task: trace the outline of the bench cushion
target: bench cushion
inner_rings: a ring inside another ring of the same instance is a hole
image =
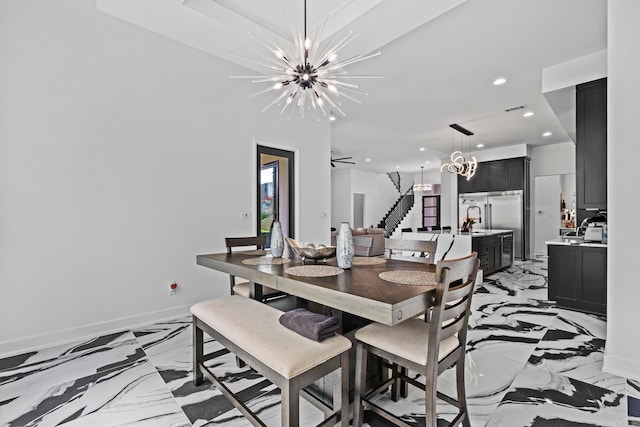
[[[286,328],[279,323],[279,318],[284,312],[252,299],[235,295],[203,301],[191,307],[191,313],[199,319],[230,340],[249,354],[258,359],[285,378],[290,379],[350,349],[352,345],[350,340],[338,334],[321,342],[310,340]]]

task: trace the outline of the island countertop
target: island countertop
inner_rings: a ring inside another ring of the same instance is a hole
[[[462,232],[459,234],[463,234],[470,235],[473,237],[485,237],[499,235],[503,234],[512,233],[515,231],[513,230],[491,229],[478,229],[480,230],[475,230],[470,233],[466,232]]]
[[[545,245],[552,245],[573,246],[594,247],[598,247],[607,248],[607,243],[593,242],[584,242],[583,237],[569,236],[567,237],[559,237],[551,240],[545,241]]]

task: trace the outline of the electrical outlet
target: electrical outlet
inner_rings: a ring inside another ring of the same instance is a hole
[[[171,296],[175,295],[177,290],[178,285],[176,284],[178,283],[174,282],[169,286],[169,290],[168,295]]]

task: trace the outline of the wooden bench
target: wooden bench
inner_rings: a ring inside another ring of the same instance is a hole
[[[350,340],[339,335],[317,342],[306,338],[281,325],[279,319],[283,312],[255,300],[235,295],[203,301],[191,307],[193,319],[193,383],[198,386],[206,375],[222,393],[254,426],[265,426],[262,421],[204,365],[203,332],[208,334],[279,388],[282,396],[282,426],[299,426],[299,396],[301,395],[325,414],[325,420],[318,426],[333,425],[338,422],[345,427],[349,424],[348,361],[348,351],[352,345]],[[336,369],[341,367],[340,380],[334,382],[333,401],[331,407],[303,389]]]

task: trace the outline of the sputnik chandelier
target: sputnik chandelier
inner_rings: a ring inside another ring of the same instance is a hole
[[[477,162],[475,156],[468,162],[461,151],[453,151],[450,157],[450,163],[443,163],[441,167],[441,173],[445,168],[448,172],[457,174],[466,177],[467,181],[474,176],[477,168]],[[468,136],[473,136],[472,132],[456,124],[452,124],[450,127]],[[453,134],[452,136],[452,149],[453,147]]]
[[[292,49],[284,49],[272,42],[263,40],[255,34],[251,33],[257,40],[271,52],[273,56],[260,56],[264,61],[258,61],[236,55],[232,55],[266,69],[272,75],[244,76],[231,76],[231,78],[241,78],[252,79],[252,83],[266,83],[270,86],[263,90],[250,94],[249,98],[273,92],[278,95],[262,110],[263,112],[273,106],[277,106],[283,114],[289,107],[290,115],[296,108],[304,119],[305,110],[314,110],[317,114],[319,109],[326,116],[326,108],[346,116],[341,107],[341,98],[345,98],[361,105],[361,100],[354,98],[351,94],[367,95],[367,93],[359,90],[357,85],[344,80],[363,78],[379,78],[383,76],[367,75],[350,75],[345,71],[346,66],[380,55],[380,51],[367,55],[360,54],[338,62],[338,53],[358,35],[350,31],[332,47],[330,41],[321,44],[322,33],[327,21],[318,29],[313,42],[307,37],[307,23],[306,0],[304,0],[304,34],[295,34]]]

